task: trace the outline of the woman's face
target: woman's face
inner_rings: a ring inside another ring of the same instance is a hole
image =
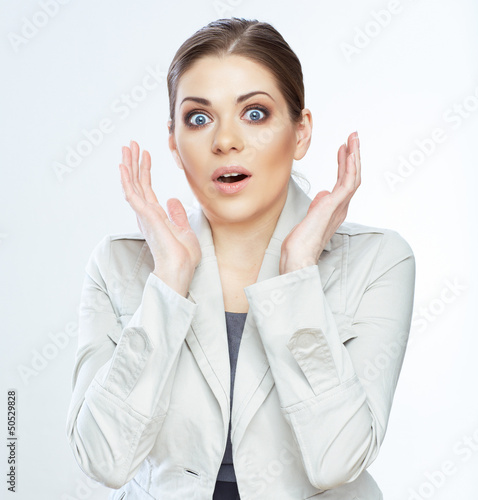
[[[208,56],[200,59],[183,74],[178,84],[175,114],[175,134],[170,134],[169,145],[179,167],[183,169],[192,190],[210,222],[224,223],[249,222],[278,216],[287,196],[287,191],[293,160],[302,158],[306,152],[310,143],[311,121],[310,112],[305,109],[305,125],[296,125],[290,119],[286,102],[277,86],[271,73],[261,65],[242,56],[228,56],[223,58]],[[241,183],[242,188],[233,192],[225,192],[235,185],[215,180],[218,167],[243,167],[251,177]]]

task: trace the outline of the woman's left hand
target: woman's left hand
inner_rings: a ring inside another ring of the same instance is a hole
[[[345,219],[350,201],[361,182],[361,171],[360,154],[358,134],[354,132],[348,138],[348,145],[342,144],[338,151],[338,173],[337,182],[332,192],[322,191],[317,194],[310,204],[306,217],[294,227],[282,243],[279,270],[282,275],[317,263],[324,248],[335,232]]]

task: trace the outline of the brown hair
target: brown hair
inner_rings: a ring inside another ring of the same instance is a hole
[[[268,23],[233,17],[213,21],[197,31],[180,46],[169,67],[167,78],[171,122],[170,133],[174,133],[175,119],[175,109],[178,83],[182,75],[200,58],[204,56],[214,55],[220,57],[230,55],[238,55],[243,56],[260,64],[267,68],[273,75],[279,88],[287,103],[290,119],[297,124],[301,119],[301,112],[304,107],[304,89],[302,69],[299,59],[278,31]]]

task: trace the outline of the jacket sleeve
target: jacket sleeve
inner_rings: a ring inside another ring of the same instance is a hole
[[[124,329],[111,300],[113,281],[109,279],[110,269],[111,238],[107,236],[96,247],[89,259],[82,289],[79,313],[79,334],[73,378],[73,392],[67,418],[67,436],[74,455],[81,469],[89,476],[111,488],[120,488],[134,476],[153,446],[168,408],[172,384],[181,348],[197,306],[164,283],[159,277],[150,272],[144,287],[141,303]]]
[[[313,265],[248,286],[244,289],[255,321],[258,327],[275,382],[283,414],[290,426],[300,451],[308,478],[315,487],[324,490],[355,480],[376,458],[385,435],[393,398],[406,349],[412,316],[415,278],[415,261],[413,253],[407,242],[396,231],[386,230],[383,235],[367,282],[356,311],[352,312],[351,323],[338,326],[325,297],[317,265]],[[265,302],[277,304],[273,309],[261,307]],[[345,340],[341,341],[339,327],[351,330],[342,333]]]

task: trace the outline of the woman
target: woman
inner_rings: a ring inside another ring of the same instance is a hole
[[[198,31],[180,47],[168,71],[168,87],[170,100],[169,145],[200,206],[186,211],[178,199],[167,200],[168,215],[158,202],[151,187],[151,156],[134,142],[124,149],[120,172],[125,197],[136,214],[141,233],[106,236],[94,250],[87,265],[81,301],[79,340],[67,432],[76,459],[85,473],[113,489],[112,499],[237,499],[381,499],[381,491],[366,469],[376,458],[383,441],[410,328],[416,266],[411,248],[397,232],[345,222],[348,205],[360,182],[360,152],[357,132],[338,151],[338,180],[332,192],[320,191],[312,201],[291,178],[292,162],[305,156],[311,140],[312,117],[305,105],[300,61],[278,32],[267,23],[234,18],[215,21]]]

